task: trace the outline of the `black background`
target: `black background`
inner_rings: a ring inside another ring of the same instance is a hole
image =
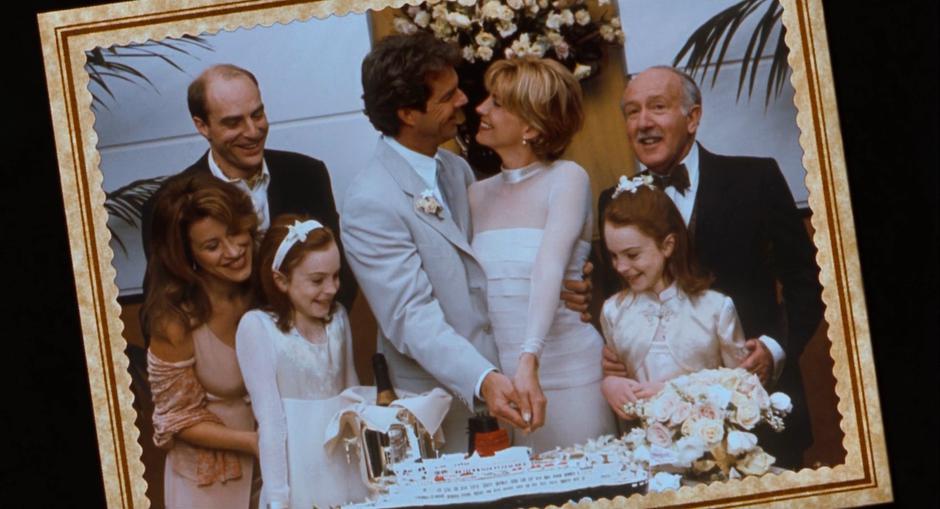
[[[933,2],[827,0],[824,5],[853,208],[896,505],[906,507],[938,507],[937,472],[938,454],[936,406],[938,357],[937,240],[938,199],[937,4]],[[17,499],[34,507],[105,507],[58,174],[35,12],[90,5],[94,3],[36,1],[32,11],[8,16],[3,68],[6,154],[14,153],[14,163],[4,167],[2,182],[3,293],[5,316],[0,333],[2,360],[0,445],[0,506],[18,507]]]

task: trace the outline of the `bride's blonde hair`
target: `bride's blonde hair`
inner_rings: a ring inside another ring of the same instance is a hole
[[[584,118],[582,92],[579,82],[568,69],[555,60],[530,57],[521,57],[496,61],[488,68],[484,77],[484,84],[487,90],[509,111],[519,117],[540,133],[530,144],[534,153],[540,160],[551,161],[558,159],[582,125]]]

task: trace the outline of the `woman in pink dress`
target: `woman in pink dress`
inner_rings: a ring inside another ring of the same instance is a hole
[[[148,352],[148,370],[154,402],[154,442],[167,450],[164,478],[166,508],[256,508],[260,482],[253,466],[258,452],[258,438],[235,352],[235,335],[238,321],[252,303],[250,281],[257,217],[249,197],[233,186],[208,176],[201,175],[170,180],[155,200],[150,258],[147,269],[149,284],[143,310],[152,336]]]

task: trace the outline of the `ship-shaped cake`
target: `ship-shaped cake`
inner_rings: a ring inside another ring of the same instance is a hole
[[[378,354],[373,360],[378,388],[349,388],[341,394],[352,403],[335,415],[327,430],[324,443],[330,447],[343,443],[349,460],[358,456],[362,480],[371,493],[369,500],[341,506],[350,509],[371,509],[428,506],[510,508],[562,504],[569,500],[612,498],[617,495],[629,496],[646,490],[648,482],[648,463],[635,460],[633,446],[624,439],[605,436],[581,445],[534,454],[529,447],[508,447],[508,438],[491,417],[471,418],[468,428],[472,454],[439,454],[437,449],[443,438],[440,426],[450,406],[451,396],[439,387],[421,395],[403,394],[401,398],[391,388],[384,359]],[[374,405],[384,396],[387,401]]]
[[[580,446],[550,451],[534,456],[529,448],[516,446],[497,451],[491,456],[448,454],[435,458],[423,458],[416,454],[407,454],[405,458],[388,465],[393,475],[377,477],[373,483],[374,495],[370,501],[342,506],[349,509],[370,509],[427,506],[510,508],[562,504],[569,500],[609,498],[619,495],[627,496],[645,491],[648,475],[645,465],[634,461],[632,451],[623,441],[607,436]],[[409,429],[405,429],[410,451],[418,451],[419,438]]]

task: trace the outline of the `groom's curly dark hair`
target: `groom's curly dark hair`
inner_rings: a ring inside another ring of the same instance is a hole
[[[427,79],[429,75],[457,65],[461,60],[456,48],[435,38],[431,33],[419,32],[411,35],[391,35],[378,42],[362,63],[362,79],[365,113],[374,127],[385,135],[397,136],[401,125],[396,112],[401,108],[412,108],[424,111],[431,92]]]

